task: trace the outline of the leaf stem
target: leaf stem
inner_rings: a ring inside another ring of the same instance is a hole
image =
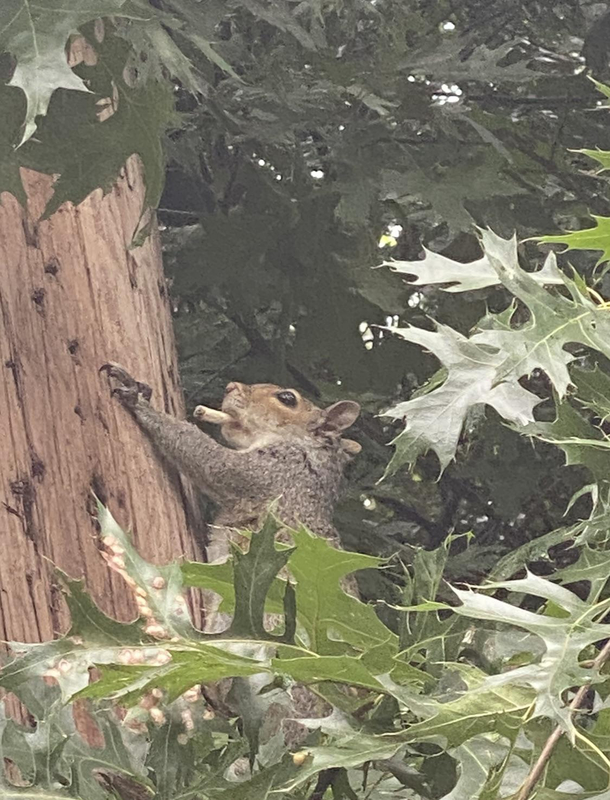
[[[528,800],[533,790],[540,779],[547,764],[557,743],[565,731],[559,724],[547,740],[535,764],[523,784],[517,796],[517,800]],[[589,682],[581,686],[572,700],[569,705],[570,712],[574,712],[580,708],[591,684]],[[602,649],[592,663],[592,669],[600,669],[610,656],[610,640],[608,640]]]

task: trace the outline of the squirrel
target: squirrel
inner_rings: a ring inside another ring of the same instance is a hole
[[[150,387],[133,379],[125,369],[113,362],[100,367],[119,383],[112,392],[130,412],[160,453],[172,463],[218,506],[207,551],[208,561],[216,561],[229,555],[227,528],[257,530],[271,503],[277,500],[277,517],[287,526],[303,525],[336,545],[339,537],[332,520],[334,507],[339,495],[345,466],[361,449],[357,442],[342,438],[342,433],[356,421],[360,412],[359,404],[350,400],[339,401],[322,410],[296,391],[271,384],[247,384],[232,382],[227,385],[220,411],[199,405],[194,412],[195,419],[219,425],[222,436],[230,447],[223,446],[192,423],[179,420],[154,409],[149,402],[152,394]]]
[[[338,535],[332,520],[335,503],[339,495],[345,466],[362,449],[357,442],[342,437],[342,433],[356,421],[360,412],[359,404],[350,400],[339,401],[322,410],[294,390],[270,384],[247,384],[232,382],[227,385],[220,411],[199,405],[194,412],[195,420],[219,425],[222,436],[229,446],[224,446],[194,425],[156,410],[150,404],[152,388],[133,379],[125,369],[110,362],[100,368],[118,383],[112,392],[130,412],[156,448],[218,506],[207,548],[208,561],[221,562],[229,557],[229,540],[239,537],[237,530],[257,530],[268,512],[270,503],[277,500],[276,515],[288,528],[302,524],[337,547]],[[328,708],[306,688],[296,684],[292,691],[293,714],[298,718],[328,713]],[[219,597],[204,590],[206,613],[204,629],[209,633],[220,633],[227,625],[226,615],[218,613]],[[295,721],[284,724],[287,741],[297,744],[306,736],[307,730]],[[241,682],[252,695],[251,702],[257,702],[259,687],[252,677]],[[269,708],[270,719],[277,728],[287,711],[280,711]],[[359,596],[354,579],[344,578],[342,584],[348,593]],[[273,628],[277,623],[276,615],[267,615],[266,624]],[[220,698],[231,683],[224,681],[218,690]]]

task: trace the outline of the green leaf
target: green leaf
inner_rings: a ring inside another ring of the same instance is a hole
[[[167,73],[179,80],[185,89],[195,94],[204,93],[207,87],[205,82],[190,60],[178,46],[166,28],[175,30],[180,28],[176,19],[171,15],[150,6],[150,13],[155,15],[154,19],[141,20],[138,25],[130,18],[115,18],[115,29],[117,34],[127,40],[135,50],[135,59],[140,61],[139,68],[146,70],[146,80],[162,81]]]
[[[581,153],[595,160],[599,163],[601,168],[598,172],[602,172],[610,168],[610,151],[604,150],[600,150],[599,148],[593,149],[588,149],[584,148],[575,150],[573,152]]]
[[[442,155],[444,163],[441,168],[431,152],[432,158],[410,154],[400,173],[397,168],[381,170],[381,183],[380,196],[382,200],[391,200],[402,206],[407,214],[413,207],[416,196],[432,207],[437,220],[441,220],[456,232],[470,229],[475,221],[471,210],[477,202],[489,202],[494,196],[519,195],[525,191],[505,170],[506,156],[487,146],[467,161]],[[401,166],[397,158],[396,168]]]
[[[217,51],[210,42],[196,32],[186,29],[185,34],[201,51],[211,62],[219,67],[229,75],[241,83],[241,79],[230,65]]]
[[[264,627],[265,602],[271,586],[276,579],[278,573],[285,566],[293,551],[287,548],[277,550],[275,544],[275,535],[282,525],[269,513],[261,530],[251,536],[248,552],[244,554],[234,546],[234,556],[235,613],[228,634],[232,636],[263,639],[268,637]]]
[[[530,562],[541,560],[550,560],[548,553],[549,549],[557,545],[571,540],[581,529],[580,525],[559,528],[532,540],[517,548],[502,558],[490,573],[489,579],[495,581],[509,578]]]
[[[19,727],[13,721],[3,722],[3,709],[0,709],[0,754],[14,762],[30,785],[18,789],[2,780],[2,761],[0,761],[0,797],[38,798],[55,797],[55,789],[61,798],[72,797],[87,800],[107,800],[108,795],[98,780],[98,772],[109,770],[128,778],[133,785],[138,787],[143,798],[152,794],[141,760],[136,755],[137,748],[131,748],[127,743],[130,737],[121,731],[119,721],[112,711],[97,711],[94,715],[89,713],[87,719],[87,736],[93,735],[95,745],[83,739],[76,726],[72,708],[55,704],[47,709],[44,718],[38,718],[36,729]],[[32,685],[44,692],[46,686],[39,680],[33,680]]]
[[[475,48],[468,58],[464,59],[463,42],[459,37],[451,38],[443,37],[443,40],[430,50],[428,47],[410,52],[401,65],[402,69],[415,70],[442,80],[449,74],[456,80],[480,80],[481,75],[485,75],[487,80],[507,82],[516,81],[520,83],[532,79],[532,71],[537,72],[542,68],[525,53],[514,49],[514,41],[507,41],[496,47],[481,45]]]
[[[584,546],[588,545],[605,546],[608,540],[608,532],[610,528],[610,509],[606,501],[603,497],[595,504],[590,517],[571,526],[559,528],[535,539],[523,545],[500,560],[489,576],[491,580],[501,580],[509,577],[532,561],[545,560],[550,561],[549,550],[559,544],[574,542],[574,546]]]
[[[571,374],[576,387],[575,396],[578,401],[592,410],[604,420],[610,417],[610,376],[597,365],[592,371],[576,367],[571,368]]]
[[[160,137],[175,117],[173,92],[167,82],[140,79],[128,85],[124,75],[129,55],[129,44],[118,36],[108,35],[96,47],[99,62],[95,67],[79,66],[79,70],[87,79],[94,94],[57,93],[53,98],[46,116],[40,121],[38,135],[21,148],[20,157],[22,165],[47,173],[60,174],[54,185],[54,192],[45,209],[44,217],[48,217],[65,201],[80,202],[99,186],[107,193],[112,188],[120,171],[129,157],[136,154],[141,158],[145,176],[145,192],[142,211],[157,206],[164,184],[166,166]],[[113,112],[105,119],[99,120],[97,101],[114,97]]]
[[[521,427],[533,422],[533,408],[541,400],[521,387],[519,380],[537,370],[544,370],[561,400],[571,382],[568,366],[575,357],[565,346],[576,343],[594,348],[610,357],[610,319],[605,308],[594,303],[575,282],[564,275],[563,282],[570,294],[569,298],[548,291],[518,265],[516,239],[505,240],[488,231],[481,231],[481,243],[487,259],[503,285],[528,308],[530,319],[519,327],[511,327],[512,309],[499,315],[487,314],[478,331],[468,338],[443,325],[433,332],[417,328],[390,328],[394,333],[432,351],[447,369],[447,378],[443,384],[428,394],[399,404],[385,412],[386,416],[406,420],[406,430],[395,439],[396,452],[387,472],[392,474],[403,462],[413,463],[419,454],[434,449],[443,470],[453,457],[468,411],[474,406],[484,403],[495,408],[501,416]]]
[[[3,800],[66,800],[66,793],[61,793],[57,790],[53,791],[49,791],[45,789],[36,788],[18,789],[14,787],[10,787],[2,792],[2,796]]]
[[[91,598],[84,590],[84,580],[73,580],[67,574],[56,568],[56,572],[64,587],[64,594],[71,617],[71,625],[67,637],[80,637],[87,642],[89,647],[111,646],[122,647],[134,644],[139,645],[152,640],[143,633],[141,626],[137,623],[121,623],[105,615],[95,604]]]
[[[578,560],[573,564],[558,570],[553,575],[554,579],[564,584],[586,581],[590,583],[590,589],[587,600],[591,603],[597,602],[605,585],[610,578],[610,554],[604,550],[595,550],[585,544],[580,549]]]
[[[42,692],[38,689],[35,693],[31,691],[31,686],[40,684],[39,680],[64,659],[70,663],[73,658],[78,658],[83,647],[67,637],[55,641],[39,644],[8,643],[12,651],[18,655],[1,669],[0,674],[0,684],[7,692],[12,692],[28,706],[32,714],[38,719],[43,719],[49,707],[49,693],[55,701],[60,696],[56,686]],[[85,668],[78,671],[80,681],[84,686],[88,681],[88,675]]]
[[[339,582],[345,576],[360,569],[376,568],[382,563],[381,559],[336,549],[322,538],[314,536],[304,528],[290,532],[297,549],[290,557],[289,570],[296,580],[296,596],[298,627],[297,633],[304,638],[307,648],[321,655],[338,655],[349,652],[351,648],[361,651],[366,651],[375,645],[390,642],[397,646],[397,637],[379,620],[373,608],[346,594],[340,587]]]
[[[179,736],[184,732],[184,726],[178,716],[171,715],[154,736],[147,758],[147,767],[154,770],[156,789],[155,800],[172,800],[178,795],[180,790],[189,785],[189,772],[193,772],[193,754],[192,749],[180,743]]]
[[[25,99],[21,91],[16,88],[0,85],[0,106],[3,110],[0,116],[0,198],[3,192],[9,192],[15,196],[24,207],[27,201],[19,170],[19,160],[15,151],[15,147],[19,140],[21,125],[25,111]]]
[[[444,800],[473,800],[480,797],[492,770],[504,760],[508,751],[508,742],[497,736],[486,736],[480,735],[474,737],[449,753],[458,763],[458,781],[450,794],[445,796]]]
[[[428,701],[420,707],[416,699],[415,704],[418,715],[425,715],[427,718],[410,726],[403,736],[408,742],[441,742],[444,747],[457,747],[476,736],[487,733],[498,733],[510,739],[514,739],[522,724],[524,717],[530,709],[535,695],[531,689],[516,685],[496,687],[488,686],[483,682],[456,699],[441,703]]]
[[[193,626],[184,596],[182,573],[179,565],[175,563],[163,566],[156,566],[144,560],[135,549],[130,539],[116,522],[107,508],[98,503],[98,515],[102,539],[109,547],[117,545],[122,549],[121,557],[125,565],[124,571],[136,584],[138,596],[146,601],[154,616],[154,620],[166,630],[168,639],[172,636],[183,636],[189,639],[202,639],[203,635]]]
[[[528,308],[532,319],[516,330],[507,330],[502,326],[495,329],[490,326],[475,338],[479,342],[498,348],[505,354],[496,374],[496,382],[511,382],[538,369],[546,373],[558,394],[563,399],[571,380],[566,367],[575,357],[565,349],[566,345],[575,343],[594,348],[605,354],[610,354],[610,318],[604,308],[595,304],[587,295],[583,294],[575,282],[564,276],[564,283],[571,294],[569,298],[554,294],[538,285],[534,279],[519,267],[515,240],[504,240],[489,231],[481,231],[482,244],[505,287]]]
[[[29,781],[33,784],[49,789],[53,786],[58,775],[63,772],[60,763],[68,736],[60,723],[65,722],[72,724],[68,715],[54,709],[45,720],[38,720],[36,730],[19,726],[11,720],[7,720],[2,736],[1,748],[5,757],[11,759]],[[2,771],[0,764],[0,776]],[[4,713],[2,708],[1,717]]]
[[[390,734],[386,736],[371,737],[354,731],[351,735],[344,736],[333,743],[318,747],[308,747],[305,753],[306,759],[295,778],[291,780],[283,787],[284,791],[291,792],[319,772],[328,769],[357,767],[366,762],[392,758],[404,745],[399,736]]]
[[[254,776],[249,780],[242,782],[226,790],[214,795],[214,800],[264,800],[271,796],[273,786],[276,780],[280,765],[277,765],[271,768],[263,770]]]
[[[196,587],[212,591],[221,596],[222,601],[218,609],[219,613],[231,613],[235,606],[235,591],[233,565],[232,561],[216,564],[185,561],[180,566],[185,586]],[[284,610],[284,597],[287,585],[285,580],[277,577],[272,583],[265,601],[265,614],[282,614]]]
[[[456,660],[463,641],[465,622],[453,615],[443,619],[438,614],[439,607],[430,606],[428,611],[402,611],[400,638],[400,648],[406,660],[420,664],[428,676],[433,675],[437,676],[442,672],[444,663]],[[413,578],[409,578],[403,597],[404,606],[418,606],[437,596],[447,561],[452,537],[447,537],[444,543],[434,550],[418,549],[412,563]],[[395,673],[391,677],[396,680]]]
[[[164,34],[164,27],[170,28],[178,40],[182,38],[192,42],[196,47],[197,51],[241,84],[242,80],[220,53],[216,42],[218,27],[223,19],[225,10],[222,4],[207,3],[203,5],[190,3],[183,0],[169,0],[164,11],[157,9],[150,9],[156,18],[155,24],[150,26],[147,32],[159,53],[162,63],[170,70],[171,74],[180,79],[184,86],[193,91],[201,91],[206,88],[200,76],[193,74],[192,64],[168,35]],[[124,32],[130,39],[133,35],[128,26]]]
[[[109,663],[110,664],[96,665],[101,674],[100,678],[94,682],[84,687],[81,691],[76,693],[71,699],[75,700],[81,698],[97,699],[116,698],[134,689],[134,685],[145,686],[150,676],[159,673],[153,665],[129,665]]]
[[[273,668],[280,673],[287,675],[301,683],[310,684],[328,681],[363,687],[378,692],[386,692],[382,685],[360,659],[347,656],[312,656],[310,657],[273,659],[271,663]],[[393,668],[394,664],[390,662],[388,671]]]
[[[184,561],[180,566],[183,580],[185,586],[209,589],[220,595],[226,604],[223,610],[228,610],[234,608],[235,594],[233,575],[233,565],[231,560],[222,563],[214,564],[199,562]]]
[[[558,741],[549,764],[546,783],[550,786],[556,786],[565,780],[572,780],[587,790],[600,792],[608,788],[608,768],[607,759],[610,729],[608,709],[601,708],[593,720],[589,720],[579,728],[581,734],[572,745],[564,736]]]
[[[397,420],[405,420],[405,430],[393,441],[396,451],[385,474],[393,474],[403,463],[413,463],[419,455],[431,449],[436,453],[443,471],[454,457],[466,416],[472,407],[483,404],[491,405],[500,415],[518,425],[522,425],[534,420],[533,409],[541,400],[515,382],[497,383],[498,370],[506,359],[506,352],[487,345],[484,334],[469,338],[446,326],[438,325],[434,332],[414,327],[389,329],[395,334],[406,340],[420,345],[433,353],[447,370],[447,377],[442,385],[429,393],[400,403],[385,411],[382,415]]]
[[[65,49],[69,35],[86,22],[120,12],[127,0],[82,0],[78,3],[66,5],[62,0],[41,0],[33,6],[23,0],[5,0],[0,11],[0,51],[10,52],[18,62],[10,84],[23,90],[26,97],[26,112],[22,142],[29,140],[36,128],[36,117],[46,114],[52,94],[58,88],[70,89],[85,92],[89,91],[82,79],[68,66]]]
[[[566,465],[583,465],[589,470],[600,487],[604,498],[610,493],[610,444],[600,429],[591,425],[568,401],[556,404],[556,419],[552,422],[539,422],[531,423],[523,427],[523,432],[540,439],[554,444],[562,449],[566,457]]]
[[[253,14],[257,18],[263,20],[273,26],[292,35],[303,47],[309,50],[313,50],[317,49],[317,44],[307,30],[299,24],[297,16],[291,12],[290,8],[278,2],[274,2],[269,4],[265,4],[256,0],[240,0],[239,5],[241,5]]]
[[[412,568],[413,574],[413,580],[409,584],[409,593],[405,600],[405,604],[412,605],[429,600],[435,600],[443,575],[448,556],[448,547],[450,543],[449,537],[441,546],[433,550],[418,549],[413,560]],[[424,630],[429,619],[427,614],[415,614],[410,617],[407,611],[404,617],[401,638],[401,649],[405,649],[412,645],[416,644],[426,637]]]
[[[70,734],[62,753],[62,759],[70,765],[75,788],[86,800],[98,798],[106,800],[107,794],[100,784],[99,773],[109,770],[125,779],[142,800],[153,796],[152,785],[140,757],[140,750],[145,743],[133,736],[129,736],[121,727],[116,716],[112,710],[103,711],[90,709],[91,722],[99,729],[103,743],[102,747],[90,745],[73,729],[66,727]],[[71,708],[66,708],[66,715],[71,716]]]
[[[130,706],[155,687],[166,692],[166,702],[170,703],[187,690],[200,683],[211,683],[230,677],[254,675],[269,670],[265,664],[206,644],[202,644],[190,651],[178,649],[169,645],[166,649],[169,659],[160,664],[149,663],[148,667],[136,666],[122,666],[95,664],[102,674],[99,680],[85,687],[78,693],[77,697],[120,699],[123,704]]]
[[[546,244],[566,244],[566,251],[575,250],[585,250],[602,251],[597,261],[597,265],[610,260],[610,217],[591,215],[595,223],[594,227],[579,231],[536,237],[536,241]]]

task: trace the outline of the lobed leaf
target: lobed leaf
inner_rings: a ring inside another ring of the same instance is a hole
[[[488,231],[481,231],[481,241],[487,264],[493,268],[499,280],[529,311],[529,320],[519,326],[512,325],[514,307],[500,314],[488,314],[473,335],[467,337],[441,324],[433,331],[416,328],[389,328],[392,332],[431,351],[439,360],[446,371],[445,381],[427,394],[402,402],[385,412],[384,416],[405,420],[405,430],[394,441],[396,452],[386,472],[391,473],[404,463],[413,463],[419,455],[431,449],[437,454],[442,471],[454,456],[467,415],[471,409],[484,404],[493,407],[502,417],[521,429],[534,423],[533,409],[541,400],[520,385],[519,381],[538,370],[545,372],[559,397],[563,398],[572,382],[567,366],[576,358],[565,346],[575,344],[593,348],[610,357],[610,317],[604,307],[596,304],[576,281],[558,273],[570,296],[552,293],[518,264],[516,239],[505,240]]]
[[[457,262],[441,254],[424,248],[425,258],[415,261],[404,261],[396,260],[383,262],[382,266],[388,266],[391,270],[414,278],[407,277],[409,284],[415,286],[425,286],[438,285],[441,290],[451,293],[471,291],[501,284],[500,279],[487,254],[476,260],[467,263]],[[529,274],[539,285],[563,285],[563,276],[557,267],[555,254],[550,252],[541,270]]]

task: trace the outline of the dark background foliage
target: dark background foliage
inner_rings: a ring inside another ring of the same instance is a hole
[[[434,288],[414,290],[386,269],[370,270],[386,258],[417,259],[424,246],[463,261],[478,256],[474,225],[489,226],[506,237],[516,230],[519,238],[588,225],[588,210],[607,215],[606,177],[595,175],[577,148],[610,146],[606,114],[594,111],[599,96],[585,74],[587,65],[605,75],[606,55],[599,35],[604,4],[570,3],[300,3],[300,33],[262,15],[255,2],[218,17],[216,47],[244,82],[216,68],[207,103],[194,108],[183,98],[189,124],[169,135],[167,184],[161,203],[168,268],[172,276],[181,364],[188,404],[217,402],[228,379],[292,384],[324,404],[343,396],[359,400],[365,411],[355,434],[365,448],[352,470],[351,492],[338,518],[346,546],[375,554],[408,553],[408,545],[436,546],[451,531],[476,533],[467,558],[456,558],[466,541],[455,542],[455,577],[477,578],[505,551],[560,525],[568,499],[583,480],[583,471],[562,469],[563,455],[550,447],[535,446],[511,431],[490,411],[477,414],[464,434],[458,460],[436,481],[439,467],[433,455],[377,485],[389,457],[386,445],[397,432],[375,415],[423,385],[439,366],[433,357],[374,328],[366,350],[361,323],[383,326],[395,314],[401,323],[428,326],[428,314],[466,333],[488,306],[497,310],[507,303],[502,290],[486,289],[457,301]],[[402,226],[395,246],[379,249],[380,236],[392,225]],[[570,261],[589,273],[595,260],[588,255]],[[526,254],[540,263],[543,253],[531,244]],[[571,511],[573,519],[584,511],[584,500]],[[539,377],[536,391],[549,392]]]
[[[104,0],[94,13],[114,14],[100,43],[92,10],[77,5],[61,22],[43,3],[31,20],[41,42],[66,36],[78,24],[95,45],[99,66],[78,65],[74,71],[94,93],[75,92],[49,72],[50,106],[33,136],[15,151],[25,107],[21,88],[0,86],[0,98],[7,113],[0,123],[0,187],[20,196],[19,164],[61,174],[49,212],[67,198],[78,200],[97,186],[109,187],[126,156],[138,151],[146,167],[149,203],[160,203],[166,268],[171,284],[183,380],[188,406],[218,403],[228,380],[269,381],[294,386],[323,405],[344,396],[359,401],[365,410],[354,434],[365,448],[352,467],[350,491],[338,520],[347,547],[375,554],[411,556],[410,545],[436,547],[449,532],[476,534],[466,555],[466,538],[455,540],[450,564],[456,578],[477,579],[505,552],[561,524],[569,496],[588,479],[582,468],[563,469],[564,455],[549,445],[532,445],[482,406],[468,420],[456,461],[439,477],[434,454],[378,484],[392,452],[387,445],[400,430],[376,415],[424,386],[439,366],[434,357],[382,330],[387,323],[431,326],[430,316],[466,334],[488,307],[498,311],[509,303],[503,288],[449,296],[435,287],[414,288],[387,268],[371,269],[388,258],[416,259],[425,247],[465,262],[479,255],[474,224],[521,238],[589,226],[589,213],[609,215],[605,175],[596,173],[580,147],[610,149],[606,110],[595,111],[600,96],[586,74],[607,79],[610,12],[605,2],[436,2],[393,0],[208,0],[204,4],[182,0]],[[9,82],[29,45],[30,28],[19,38],[19,14],[0,37],[1,75]],[[109,123],[95,126],[96,102],[118,90],[123,100]],[[590,279],[596,258],[578,252],[569,261]],[[522,246],[529,264],[542,263],[543,251],[532,242]],[[163,176],[156,134],[164,129],[167,172]],[[550,394],[544,376],[533,375],[529,385],[542,396]],[[587,513],[586,497],[572,507],[568,521]]]

